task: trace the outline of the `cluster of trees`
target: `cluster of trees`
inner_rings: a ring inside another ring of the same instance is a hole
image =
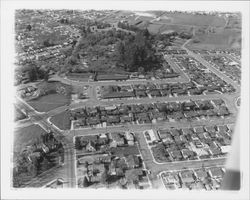
[[[159,59],[161,58],[156,55],[155,49],[153,49],[151,44],[153,39],[147,29],[140,31],[138,31],[136,35],[127,38],[123,41],[119,42],[117,46],[117,51],[119,62],[127,71],[134,72],[146,72],[151,71],[160,67],[161,60]]]
[[[36,63],[31,63],[19,68],[18,67],[15,71],[15,75],[17,79],[17,81],[23,81],[19,78],[21,77],[25,77],[26,78],[28,82],[32,82],[38,80],[43,80],[47,81],[49,77],[49,71],[51,71],[47,68],[38,66]]]
[[[63,148],[62,144],[55,139],[52,133],[47,133],[45,134],[44,134],[34,142],[32,146],[32,150],[25,150],[21,152],[18,156],[18,160],[16,162],[16,168],[14,169],[13,176],[13,186],[16,187],[20,187],[26,181],[31,178],[36,176],[41,173],[56,165],[58,160],[57,158],[58,156],[63,158]],[[53,149],[49,149],[49,152],[45,153],[40,147],[41,142],[42,143],[46,145],[50,144],[54,146],[54,148]],[[39,153],[37,154],[34,153]]]
[[[125,22],[121,22],[119,21],[117,25],[118,27],[124,29],[132,31],[136,31],[134,32],[139,31],[139,28],[138,27],[134,25],[130,25],[130,24]]]
[[[110,30],[101,32],[98,32],[92,33],[87,30],[83,33],[81,38],[77,44],[71,49],[70,49],[64,54],[67,56],[65,64],[65,66],[61,68],[66,72],[71,71],[77,72],[76,71],[76,67],[81,65],[80,61],[81,57],[85,57],[91,58],[96,57],[96,61],[91,61],[91,67],[86,71],[93,70],[95,71],[106,64],[99,58],[105,59],[110,68],[112,61],[113,59],[114,61],[115,56],[111,56],[107,50],[107,46],[115,44],[119,41],[121,41],[127,38],[133,37],[132,35],[123,31],[118,31],[111,29]]]
[[[31,65],[30,67],[29,65],[28,71],[29,79],[31,82],[34,81],[41,79],[43,79],[47,81],[49,77],[49,71],[45,69],[40,67],[40,68],[37,67],[33,65]]]

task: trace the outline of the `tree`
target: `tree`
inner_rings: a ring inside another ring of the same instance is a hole
[[[85,168],[88,168],[89,164],[88,161],[84,161],[86,162],[83,164],[85,164]]]
[[[78,137],[76,137],[75,142],[75,147],[77,150],[81,150],[82,148],[81,143]]]
[[[154,68],[155,68],[159,67],[160,62],[159,58],[155,55],[155,51],[152,47],[150,38],[150,34],[146,28],[145,30],[138,32],[135,36],[127,37],[124,42],[120,42],[117,46],[117,47],[119,62],[123,64],[128,71],[138,71],[138,69],[142,70],[142,67],[145,72],[150,71]]]
[[[84,187],[88,187],[90,183],[89,182],[86,176],[85,176],[83,180],[83,185]]]
[[[30,24],[28,25],[27,25],[26,29],[29,31],[31,31],[32,27]]]
[[[29,78],[29,79],[31,82],[37,80],[38,78],[37,72],[37,68],[34,66],[30,66],[30,68],[28,72]]]
[[[102,184],[106,184],[108,182],[108,178],[109,178],[107,170],[105,169],[101,176],[101,182]]]

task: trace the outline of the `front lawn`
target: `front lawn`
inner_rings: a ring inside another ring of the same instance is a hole
[[[70,115],[70,111],[65,111],[63,112],[58,114],[52,117],[51,117],[50,121],[56,126],[62,130],[69,130],[71,126]]]

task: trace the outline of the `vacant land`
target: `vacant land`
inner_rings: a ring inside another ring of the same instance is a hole
[[[137,146],[135,145],[133,146],[119,147],[111,148],[111,150],[112,154],[119,157],[131,155],[139,155],[140,153]]]
[[[44,96],[37,98],[39,99],[29,101],[28,103],[35,109],[40,112],[47,112],[54,109],[65,105],[69,103],[70,102],[70,98],[67,96],[60,94],[51,94]]]
[[[186,13],[166,13],[161,17],[166,16],[171,19],[173,24],[181,24],[193,26],[209,26],[220,27],[224,26],[226,22],[224,18],[210,15],[201,15],[195,14],[197,15]]]
[[[50,120],[53,124],[62,130],[69,130],[71,126],[70,115],[70,111],[65,111],[52,117]]]
[[[30,126],[16,130],[14,133],[14,155],[21,152],[21,150],[25,147],[34,143],[38,140],[39,140],[41,135],[45,133],[47,133],[38,125],[32,125]]]
[[[240,40],[241,35],[240,31],[232,30],[224,29],[226,30],[215,30],[215,32],[214,33],[202,34],[197,34],[193,41],[188,44],[188,45],[190,48],[201,49],[207,49],[205,50],[214,49],[218,49],[239,48],[240,46],[241,41]]]

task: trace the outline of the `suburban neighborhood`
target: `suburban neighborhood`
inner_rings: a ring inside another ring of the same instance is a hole
[[[15,116],[12,187],[17,188],[76,188],[80,190],[106,188],[113,189],[128,189],[201,190],[208,191],[220,189],[226,171],[225,166],[231,146],[237,116],[240,105],[241,67],[241,43],[237,43],[241,35],[241,13],[219,12],[135,11],[111,10],[37,10],[20,9],[15,12],[15,45],[16,49],[14,83],[16,90],[14,110]],[[232,45],[228,45],[229,40],[235,41]]]

